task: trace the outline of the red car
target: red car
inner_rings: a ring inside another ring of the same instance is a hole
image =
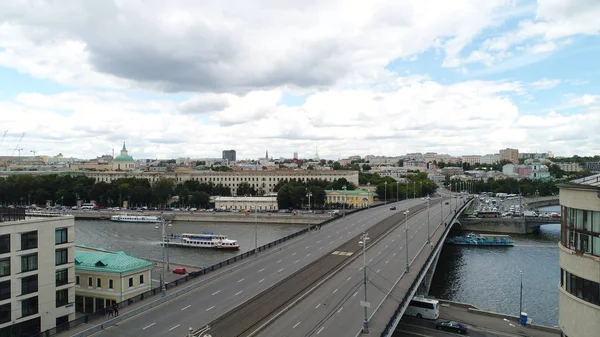
[[[175,268],[177,269],[173,269],[173,273],[178,274],[186,274],[187,272],[185,268]]]

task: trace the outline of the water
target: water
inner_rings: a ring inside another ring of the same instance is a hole
[[[112,251],[123,251],[128,254],[138,257],[158,260],[162,260],[162,245],[160,247],[161,229],[155,229],[155,224],[143,224],[116,222],[101,220],[75,220],[75,238],[76,244],[84,244],[89,247],[102,248]],[[200,266],[209,266],[245,252],[253,250],[255,246],[255,224],[212,224],[189,222],[174,222],[172,227],[166,230],[167,233],[199,233],[206,231],[224,234],[229,238],[237,240],[241,247],[236,251],[201,249],[174,247],[168,248],[171,262],[188,264]],[[272,224],[264,225],[258,224],[258,246],[266,244],[303,229],[301,225],[282,225]]]
[[[534,324],[550,326],[558,325],[558,286],[560,275],[558,243],[560,239],[560,224],[541,225],[539,233],[524,235],[510,235],[516,245],[510,248],[486,247],[444,246],[432,282],[429,295],[445,299],[473,304],[481,309],[513,315],[519,315],[520,271],[523,275],[523,311],[528,313]],[[555,212],[557,208],[547,207],[542,211]]]

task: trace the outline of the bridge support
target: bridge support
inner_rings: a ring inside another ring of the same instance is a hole
[[[421,295],[426,296],[428,295],[431,284],[437,265],[442,250],[439,250],[437,254],[435,255],[434,259],[423,280],[420,284],[418,289],[417,290],[416,295]]]

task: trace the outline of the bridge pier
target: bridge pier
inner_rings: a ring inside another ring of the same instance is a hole
[[[431,266],[426,273],[426,274],[423,280],[419,286],[416,292],[416,295],[421,295],[426,296],[428,295],[431,284],[437,265],[442,250],[440,250],[435,256]]]

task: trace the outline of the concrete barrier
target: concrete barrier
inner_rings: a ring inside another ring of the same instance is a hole
[[[477,314],[505,319],[512,320],[518,324],[520,320],[519,316],[510,315],[499,313],[488,311],[477,309],[469,308],[468,310],[470,313]],[[561,330],[557,328],[539,325],[533,324],[527,324],[526,327],[533,329],[550,332],[555,333],[561,333]]]
[[[454,301],[439,299],[436,298],[439,302],[443,304],[447,304],[453,306],[461,307],[469,309],[478,309],[478,308],[471,304],[467,303]]]

